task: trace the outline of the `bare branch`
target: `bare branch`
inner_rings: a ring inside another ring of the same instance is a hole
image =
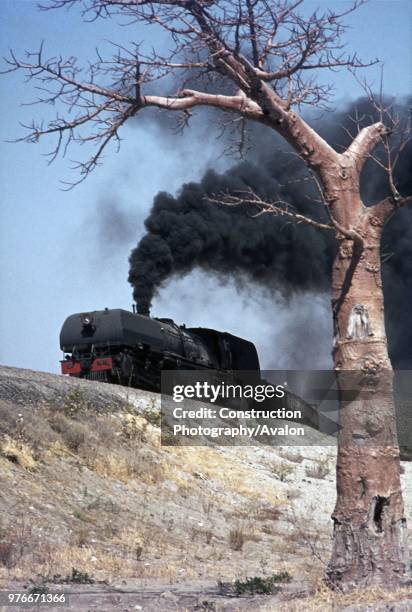
[[[209,94],[193,90],[186,89],[179,93],[179,97],[165,97],[152,95],[142,96],[142,107],[147,106],[154,106],[165,109],[175,111],[186,110],[198,106],[211,106],[225,110],[232,111],[254,120],[259,120],[264,117],[262,111],[257,104],[241,95],[233,96],[227,96],[216,94]]]
[[[359,173],[360,173],[364,164],[378,143],[381,142],[387,131],[387,129],[382,122],[378,122],[371,125],[360,130],[358,134],[346,151],[346,154],[353,159]]]
[[[386,198],[377,204],[370,208],[371,213],[375,218],[379,219],[383,226],[397,210],[408,205],[412,204],[412,195],[405,197],[400,197],[397,199],[390,197]]]
[[[269,214],[287,217],[297,224],[305,224],[323,230],[330,230],[334,231],[334,226],[319,222],[311,218],[291,210],[291,206],[288,202],[280,200],[264,200],[251,189],[245,192],[237,192],[239,195],[229,194],[223,194],[208,198],[208,202],[230,206],[249,205],[258,211],[252,217],[257,217],[265,214]]]
[[[375,117],[379,117],[379,121],[360,130],[361,118],[354,118],[358,128],[358,134],[345,153],[355,159],[356,166],[359,174],[367,158],[371,159],[386,172],[391,196],[388,200],[392,200],[396,206],[407,199],[399,193],[395,176],[395,170],[400,156],[412,137],[411,111],[402,115],[396,111],[394,100],[385,99],[383,92],[383,69],[382,69],[379,95],[374,94],[366,81],[362,81],[355,76],[364,90]],[[380,143],[381,146],[375,154],[373,149]],[[384,209],[391,208],[389,201],[386,205],[382,205]]]
[[[344,67],[353,69],[365,66],[355,55],[345,55],[342,37],[345,32],[344,18],[363,4],[364,0],[356,0],[342,10],[315,11],[310,15],[300,13],[303,0],[227,0],[220,2],[208,0],[50,0],[44,2],[43,10],[80,7],[85,21],[117,16],[130,25],[141,24],[162,29],[168,37],[167,53],[149,47],[148,42],[134,42],[125,46],[116,44],[114,56],[105,59],[99,50],[86,68],[79,67],[76,58],[44,58],[43,45],[37,53],[26,53],[26,59],[20,59],[12,51],[7,59],[8,71],[20,71],[37,86],[40,96],[35,100],[35,104],[54,104],[58,110],[56,118],[45,125],[41,122],[28,126],[28,135],[23,140],[36,143],[43,135],[55,134],[58,141],[51,158],[75,144],[94,143],[98,154],[79,166],[82,172],[95,167],[100,155],[110,141],[120,144],[118,132],[125,122],[146,107],[156,107],[166,111],[184,112],[183,126],[187,121],[189,111],[198,106],[212,106],[231,113],[245,120],[257,121],[279,132],[291,145],[310,168],[321,174],[327,162],[340,163],[337,153],[297,115],[294,109],[306,104],[319,107],[326,104],[332,87],[315,81],[316,73],[320,70]],[[363,160],[360,139],[355,147],[358,158]],[[239,134],[244,143],[244,131]]]

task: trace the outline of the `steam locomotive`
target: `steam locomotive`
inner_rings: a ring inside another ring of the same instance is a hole
[[[257,352],[253,343],[225,332],[202,328],[187,328],[183,325],[177,325],[172,319],[162,318],[154,318],[121,309],[107,309],[75,314],[68,317],[64,323],[60,335],[60,346],[66,357],[61,362],[61,370],[63,374],[86,379],[98,380],[156,391],[160,391],[161,375],[162,370],[215,370],[228,373],[235,371],[252,371],[260,378],[260,367]]]

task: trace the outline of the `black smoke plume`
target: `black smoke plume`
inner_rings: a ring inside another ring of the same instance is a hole
[[[266,214],[255,218],[250,207],[229,207],[208,202],[208,197],[225,192],[240,192],[251,188],[264,198],[279,197],[293,205],[298,211],[325,221],[324,212],[316,200],[318,194],[303,165],[270,131],[254,127],[252,133],[252,149],[247,160],[238,164],[223,174],[208,170],[200,182],[184,184],[176,197],[162,191],[155,197],[152,209],[145,223],[147,232],[130,256],[129,281],[132,285],[139,312],[148,313],[153,296],[171,276],[188,274],[196,266],[225,278],[235,278],[241,287],[252,282],[286,295],[311,290],[322,292],[329,290],[331,265],[337,247],[332,234],[306,226],[289,223],[284,218]],[[399,368],[412,367],[412,323],[409,313],[412,303],[412,210],[405,208],[397,213],[385,229],[382,243],[383,271],[387,328],[393,364]],[[345,128],[353,131],[354,110],[367,123],[371,121],[371,108],[367,101],[358,101],[353,107],[325,118],[319,130],[324,138],[338,150],[348,146],[350,138]],[[361,192],[366,203],[374,203],[388,195],[386,174],[375,164],[368,162],[362,177]],[[412,147],[409,142],[396,168],[400,193],[406,195],[412,193]]]
[[[119,204],[118,198],[114,196],[106,196],[97,202],[97,213],[93,212],[93,219],[87,222],[93,225],[96,234],[97,242],[100,248],[105,254],[112,252],[118,247],[130,242],[135,237],[138,224],[138,219],[130,216],[130,211],[125,211]]]

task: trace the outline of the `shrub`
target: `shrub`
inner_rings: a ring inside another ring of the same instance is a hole
[[[66,581],[69,582],[80,584],[94,584],[95,580],[86,572],[83,572],[72,567],[72,571],[71,576],[66,577]]]
[[[113,424],[106,416],[97,416],[94,420],[90,422],[90,428],[92,429],[95,436],[99,441],[106,449],[111,447],[115,438],[116,434]]]
[[[33,584],[32,585],[28,590],[28,594],[31,595],[46,595],[49,591],[49,589],[46,578],[40,575],[37,581],[29,580]]]
[[[6,526],[0,528],[0,565],[10,568],[17,566],[24,556],[32,552],[33,536],[31,525],[27,522],[25,517],[15,515],[10,523]]]
[[[67,418],[67,417],[60,413],[53,413],[50,418],[50,422],[53,429],[60,434],[65,444],[69,450],[76,453],[84,442],[86,441],[86,427],[80,423]]]
[[[81,547],[83,547],[87,545],[89,540],[90,534],[90,529],[85,527],[80,527],[80,528],[76,530],[75,534],[73,536],[73,542],[76,546]],[[76,518],[81,518],[78,516],[76,516],[76,510],[73,514]]]
[[[294,471],[294,467],[285,463],[279,462],[275,462],[271,465],[271,469],[274,474],[280,481],[285,482],[288,475],[290,474]]]
[[[14,548],[12,544],[8,542],[0,542],[0,565],[1,565],[7,568],[12,568],[14,564]]]
[[[245,541],[245,537],[243,531],[240,527],[239,527],[232,529],[229,534],[229,545],[232,550],[238,551],[242,550]]]
[[[63,405],[63,410],[65,414],[71,418],[76,418],[80,414],[89,410],[90,408],[90,403],[84,391],[78,386],[67,393],[64,398]]]
[[[305,472],[307,476],[312,478],[323,479],[329,474],[330,470],[326,459],[322,461],[320,461],[315,465],[306,467]]]
[[[33,585],[28,592],[33,594],[36,593],[46,593],[50,591],[48,584],[55,584],[71,583],[80,584],[94,584],[95,580],[86,572],[84,572],[73,567],[71,573],[71,574],[64,576],[60,574],[48,575],[43,575],[41,574],[37,576],[37,580],[30,579],[30,581]]]
[[[129,440],[140,441],[144,441],[145,439],[146,430],[148,426],[148,421],[140,415],[135,415],[127,413],[124,415],[122,415],[122,433],[125,438]]]
[[[237,579],[234,584],[234,591],[237,595],[248,594],[269,594],[278,592],[280,589],[279,583],[289,583],[291,580],[291,575],[287,572],[281,572],[264,578],[256,576],[251,578],[247,578],[243,581]]]
[[[158,427],[160,427],[161,421],[161,415],[159,410],[154,407],[154,402],[152,402],[152,405],[144,409],[141,416],[153,426]]]
[[[63,436],[66,443],[70,451],[77,453],[86,440],[86,435],[85,428],[77,423],[72,426],[65,432]]]

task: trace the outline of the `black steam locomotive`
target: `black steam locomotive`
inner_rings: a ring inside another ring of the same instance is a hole
[[[74,314],[68,317],[63,325],[60,336],[60,346],[65,355],[61,365],[62,373],[81,378],[98,380],[156,391],[160,390],[161,370],[216,370],[221,372],[254,371],[259,378],[260,374],[259,360],[254,344],[231,334],[204,328],[189,328],[177,325],[172,319],[152,318],[121,309],[106,309],[105,310]]]

